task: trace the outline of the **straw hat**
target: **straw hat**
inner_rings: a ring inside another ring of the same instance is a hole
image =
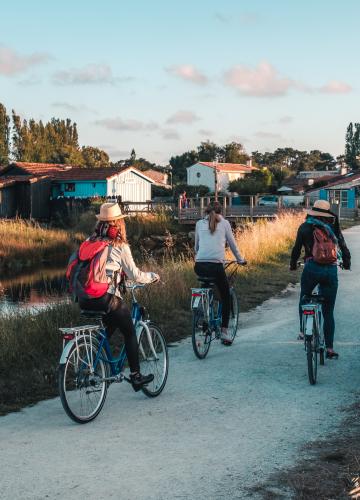
[[[120,206],[116,203],[105,203],[101,205],[100,209],[100,213],[96,216],[99,221],[111,221],[119,219],[126,217],[127,216],[122,213]]]
[[[317,200],[309,211],[308,210],[306,214],[318,217],[326,217],[333,218],[334,214],[330,212],[330,203],[326,200]]]

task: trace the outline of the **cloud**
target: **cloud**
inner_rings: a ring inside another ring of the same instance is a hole
[[[214,135],[214,132],[210,130],[206,129],[201,129],[197,132],[201,135],[203,135],[209,137]]]
[[[89,112],[94,114],[98,114],[98,111],[89,107],[85,105],[75,105],[67,102],[63,102],[61,101],[59,102],[53,102],[52,105],[54,107],[61,108],[67,111],[76,113],[79,112]]]
[[[281,124],[285,124],[283,125],[291,123],[293,121],[293,117],[289,116],[290,115],[287,115],[280,117],[278,121]]]
[[[53,74],[52,82],[58,85],[87,85],[108,84],[112,85],[119,82],[131,81],[133,77],[114,78],[111,67],[105,64],[89,64],[81,68],[74,68],[67,70],[59,71]]]
[[[196,114],[190,111],[182,110],[178,111],[168,118],[167,123],[172,124],[191,124],[200,119]]]
[[[107,152],[111,158],[119,158],[126,159],[130,157],[130,150],[123,150],[111,145],[102,144],[97,147]]]
[[[286,95],[289,89],[294,86],[294,82],[288,78],[281,77],[273,66],[265,61],[258,64],[257,68],[253,68],[243,65],[239,65],[235,66],[225,73],[224,78],[225,84],[236,89],[242,95],[257,97],[276,97]]]
[[[180,140],[180,136],[176,130],[172,129],[165,129],[162,131],[162,135],[163,139],[168,140]]]
[[[282,140],[283,138],[282,134],[269,132],[263,131],[259,131],[255,133],[254,136],[260,139],[271,139]]]
[[[168,73],[172,75],[180,78],[187,81],[200,85],[204,85],[208,83],[208,78],[202,73],[192,65],[188,65],[184,65],[174,66],[165,68]]]
[[[237,14],[225,14],[217,11],[214,15],[215,19],[223,24],[227,24],[234,23],[240,24],[244,26],[252,26],[256,24],[260,21],[261,17],[258,13],[252,12],[244,12]]]
[[[22,79],[17,82],[18,85],[26,87],[27,86],[33,86],[41,84],[41,79],[37,77],[33,76],[30,76],[30,77]]]
[[[126,131],[130,131],[134,132],[141,131],[153,131],[159,128],[158,124],[154,122],[143,122],[138,120],[132,119],[127,119],[125,120],[121,118],[117,117],[118,118],[107,118],[95,121],[95,125],[99,125],[111,130]]]
[[[325,85],[321,87],[320,86],[319,92],[323,93],[340,94],[350,93],[352,91],[352,87],[348,84],[344,82],[334,80],[329,82]]]
[[[45,63],[51,59],[51,55],[44,53],[33,53],[29,55],[23,55],[10,48],[0,45],[0,75],[9,76],[13,76],[25,72],[34,66]]]

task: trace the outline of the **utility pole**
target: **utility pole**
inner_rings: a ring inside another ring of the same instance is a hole
[[[214,163],[214,168],[215,186],[215,202],[219,201],[218,200],[218,160],[216,159]]]

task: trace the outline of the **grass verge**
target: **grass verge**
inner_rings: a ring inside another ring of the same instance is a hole
[[[249,493],[268,500],[295,498],[299,500],[305,500],[356,499],[360,498],[360,401],[346,410],[347,416],[340,425],[328,439],[313,442],[305,446],[301,452],[301,456],[295,466],[289,469],[280,471],[270,477],[267,481],[252,488]]]

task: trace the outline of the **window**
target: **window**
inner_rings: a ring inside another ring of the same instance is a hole
[[[200,178],[201,174],[202,173],[198,172],[196,174],[197,178]]]
[[[65,191],[68,192],[75,192],[75,183],[66,183],[65,186]]]

